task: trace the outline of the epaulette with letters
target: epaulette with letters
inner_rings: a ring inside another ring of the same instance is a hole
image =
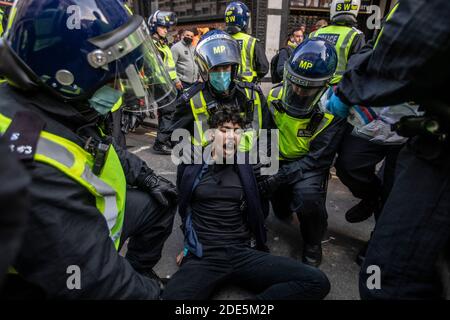
[[[15,114],[10,124],[3,137],[9,146],[11,153],[15,154],[18,159],[25,162],[33,162],[41,132],[45,128],[45,123],[40,116],[33,112],[29,111],[20,111]]]
[[[188,89],[181,95],[179,99],[180,99],[186,103],[190,101],[190,99],[196,95],[199,92],[205,88],[205,83],[203,82],[198,82],[192,86]]]

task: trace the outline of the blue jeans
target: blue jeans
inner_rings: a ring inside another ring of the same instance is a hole
[[[258,293],[256,300],[271,300],[322,299],[329,293],[330,287],[329,281],[325,274],[320,270],[303,264],[291,258],[275,256],[268,253],[252,249],[243,244],[224,247],[204,247],[204,257],[200,259],[190,254],[184,259],[180,269],[169,282],[163,295],[163,299],[170,300],[206,300],[224,283],[232,283]]]

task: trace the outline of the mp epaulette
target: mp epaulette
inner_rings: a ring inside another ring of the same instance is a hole
[[[183,100],[185,103],[189,102],[192,97],[193,97],[199,92],[205,88],[205,83],[203,82],[198,82],[192,86],[181,95],[179,99]]]
[[[11,153],[15,154],[19,160],[26,162],[32,162],[37,151],[37,147],[41,132],[45,126],[45,121],[36,113],[29,111],[19,111],[14,116],[8,128],[3,136],[10,149]]]
[[[236,84],[239,88],[246,89],[255,90],[260,94],[262,95],[263,94],[262,90],[260,86],[256,84],[251,82],[237,81]]]

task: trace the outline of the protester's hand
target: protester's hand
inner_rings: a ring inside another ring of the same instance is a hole
[[[177,255],[176,259],[176,263],[178,267],[180,267],[182,262],[184,258],[184,250],[182,251]]]
[[[181,91],[183,90],[183,86],[181,81],[178,81],[175,85],[177,90]]]
[[[146,177],[143,183],[143,188],[147,191],[162,205],[167,207],[177,202],[177,195],[178,197],[176,186],[171,182],[163,177],[157,175],[153,173]]]
[[[329,100],[326,107],[333,115],[343,118],[347,118],[349,114],[350,106],[347,105],[341,101],[341,99],[333,93]]]

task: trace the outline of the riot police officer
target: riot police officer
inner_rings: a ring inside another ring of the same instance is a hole
[[[379,210],[380,205],[380,195],[382,190],[381,183],[375,174],[375,165],[384,158],[378,147],[364,139],[352,136],[353,127],[348,124],[339,152],[339,156],[336,167],[338,176],[343,183],[352,191],[353,195],[363,200],[346,212],[346,220],[352,223],[363,221],[372,215],[375,211]],[[347,68],[348,63],[352,56],[359,52],[365,43],[365,38],[363,33],[355,27],[361,2],[360,0],[333,0],[330,5],[330,13],[331,25],[317,30],[310,35],[310,37],[319,37],[325,39],[335,45],[338,56],[338,65],[335,75],[331,81],[331,85],[337,85],[341,79],[343,74]]]
[[[171,12],[163,11],[158,10],[150,16],[148,22],[154,43],[160,54],[163,62],[169,74],[170,78],[178,91],[182,90],[182,84],[177,75],[176,71],[176,67],[171,50],[168,44],[167,34],[171,26],[176,25],[177,19],[175,13]],[[171,119],[175,110],[173,104],[165,108],[159,108],[158,119],[158,133],[153,148],[156,153],[168,155],[171,154],[171,149],[168,136],[162,134],[170,124]]]
[[[336,97],[330,100],[333,110],[348,110],[349,106],[361,104],[375,106],[393,105],[407,101],[414,101],[422,106],[426,112],[424,116],[404,118],[396,127],[401,134],[411,138],[399,154],[393,187],[375,228],[360,275],[360,294],[363,299],[431,299],[440,297],[441,289],[436,272],[436,261],[449,239],[450,221],[450,145],[448,140],[450,128],[450,101],[447,88],[450,72],[449,53],[450,29],[445,12],[450,11],[450,3],[445,0],[430,1],[419,0],[415,1],[401,1],[396,11],[385,25],[373,50],[360,58],[359,62],[346,72],[337,88]],[[372,274],[368,266],[378,266],[381,288],[369,288],[368,279]]]
[[[259,87],[253,83],[238,81],[238,70],[240,62],[240,49],[238,44],[226,31],[214,30],[205,34],[196,47],[195,56],[203,81],[196,83],[180,97],[172,123],[170,132],[181,128],[189,130],[193,137],[198,136],[200,141],[192,140],[193,143],[204,146],[208,144],[208,137],[204,134],[208,129],[207,121],[212,113],[225,107],[239,110],[243,115],[245,121],[243,143],[241,147],[249,149],[254,140],[254,134],[258,134],[260,129],[269,127],[270,116],[265,105],[265,99]]]
[[[309,35],[310,38],[319,37],[324,39],[334,44],[338,57],[338,63],[336,71],[330,83],[332,86],[338,83],[346,69],[348,61],[351,56],[362,48],[365,42],[365,37],[363,33],[355,27],[361,2],[360,0],[333,0],[330,5],[330,15],[331,25],[317,30]]]
[[[263,78],[269,72],[269,64],[264,49],[259,40],[247,34],[250,21],[250,12],[248,8],[243,2],[235,1],[228,5],[225,11],[226,30],[239,43],[241,51],[241,59],[238,73],[240,81],[251,82],[255,82]]]
[[[336,174],[344,185],[348,187],[354,197],[362,200],[345,213],[346,220],[351,223],[356,223],[364,221],[374,215],[376,222],[390,192],[394,181],[396,161],[399,153],[406,139],[402,138],[394,139],[391,137],[385,141],[380,141],[374,142],[366,135],[358,134],[359,128],[348,123],[345,135],[338,152],[338,156],[335,163]],[[357,53],[351,56],[348,63],[347,70],[352,68],[360,62],[362,57],[367,56],[372,50],[377,39],[376,37],[370,41]],[[355,106],[356,114],[361,115],[367,122],[378,121],[381,117],[377,113],[382,109],[375,108]],[[368,244],[366,242],[356,256],[356,261],[360,266],[364,259]],[[398,6],[398,3],[387,17],[387,20]],[[377,166],[380,162],[383,164],[378,173]],[[380,128],[381,123],[376,127]]]
[[[281,218],[289,217],[294,211],[299,217],[301,231],[304,241],[303,262],[313,266],[319,266],[322,259],[322,253],[321,242],[327,228],[326,196],[329,171],[331,166],[343,132],[344,121],[320,109],[319,101],[324,92],[328,89],[328,85],[335,71],[338,59],[334,47],[326,41],[315,38],[307,41],[299,45],[286,64],[283,83],[274,87],[270,92],[268,99],[269,108],[275,124],[279,131],[280,168],[277,174],[260,178],[260,188],[263,193],[269,195],[275,215]]]
[[[15,19],[0,43],[0,72],[9,82],[0,86],[0,131],[12,152],[24,162],[32,179],[29,189],[31,207],[29,221],[21,249],[13,266],[21,276],[29,282],[42,288],[48,298],[145,299],[159,298],[160,288],[152,268],[159,260],[164,242],[171,232],[175,208],[176,187],[167,180],[155,174],[144,161],[115,145],[102,131],[99,124],[108,113],[121,103],[124,85],[147,105],[169,103],[173,100],[169,77],[161,67],[145,21],[141,16],[130,16],[119,1],[94,1],[25,0],[16,3]],[[46,33],[37,37],[35,24],[47,24]],[[118,251],[129,238],[126,258],[121,257]],[[81,10],[72,13],[69,6],[81,6]],[[71,274],[81,281],[70,281]]]

